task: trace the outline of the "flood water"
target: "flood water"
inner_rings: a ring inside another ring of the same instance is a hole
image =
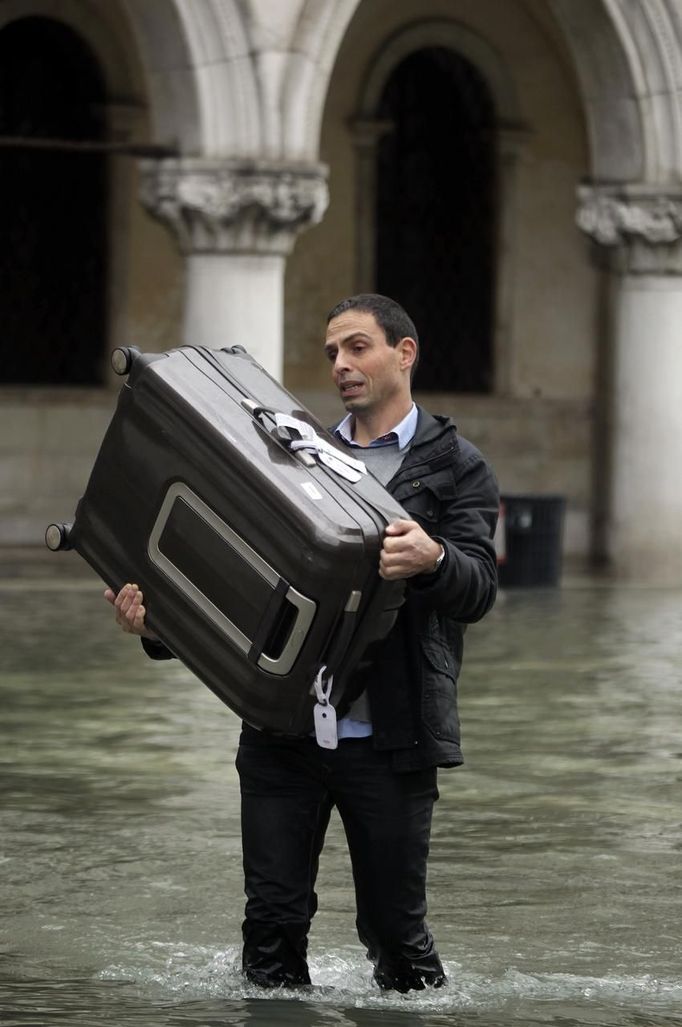
[[[432,844],[429,918],[450,978],[444,990],[406,997],[378,994],[355,934],[350,869],[338,820],[334,820],[322,858],[319,886],[321,905],[311,936],[312,991],[262,993],[244,984],[238,971],[242,894],[237,780],[233,766],[238,720],[179,664],[155,664],[144,657],[136,640],[116,630],[99,585],[73,554],[50,554],[50,567],[12,565],[0,579],[0,747],[1,825],[0,1022],[3,1026],[61,1024],[77,1027],[211,1027],[221,1025],[324,1027],[475,1027],[604,1025],[634,1027],[682,1024],[682,682],[682,593],[576,582],[558,591],[507,591],[484,623],[469,630],[461,691],[466,767],[441,773]]]

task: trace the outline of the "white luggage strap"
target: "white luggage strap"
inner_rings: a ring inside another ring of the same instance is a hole
[[[353,458],[338,449],[326,440],[317,434],[312,426],[289,415],[275,412],[274,416],[277,427],[295,431],[300,435],[300,439],[290,441],[289,448],[294,452],[304,450],[316,456],[321,463],[340,476],[351,482],[358,482],[367,471],[365,464],[361,461]]]

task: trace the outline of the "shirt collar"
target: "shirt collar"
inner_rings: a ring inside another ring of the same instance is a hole
[[[399,450],[405,449],[413,439],[416,432],[418,417],[417,406],[413,403],[408,413],[392,430],[370,442],[368,447],[361,447],[352,439],[353,423],[353,416],[350,412],[337,426],[334,430],[334,434],[346,444],[360,448],[376,448],[397,443]]]

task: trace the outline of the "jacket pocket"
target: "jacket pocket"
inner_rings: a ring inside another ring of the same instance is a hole
[[[420,639],[420,645],[422,656],[422,713],[423,725],[435,738],[459,743],[460,729],[457,705],[457,667],[454,658],[440,641],[429,639]]]
[[[436,490],[428,481],[424,482],[416,478],[409,486],[409,491],[405,487],[397,498],[411,519],[416,521],[430,534],[436,533],[436,527],[440,519],[441,509],[441,498]]]
[[[410,481],[404,481],[396,491],[395,497],[413,519],[421,523],[424,528],[434,533],[441,516],[441,512],[443,501],[451,499],[454,494],[454,485],[452,476],[449,472],[440,471],[436,474],[427,472],[424,476],[418,476]]]

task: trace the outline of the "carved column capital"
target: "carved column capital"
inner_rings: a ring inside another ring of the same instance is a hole
[[[579,204],[576,217],[578,227],[588,235],[601,247],[606,249],[605,257],[610,266],[624,273],[682,274],[682,189],[665,190],[652,187],[623,185],[619,186],[583,186],[578,189]]]
[[[247,162],[193,158],[140,161],[140,199],[144,206],[156,217],[173,229],[184,253],[264,253],[285,255],[290,252],[298,232],[320,221],[328,205],[327,172],[323,165],[299,165],[282,162],[251,161]]]

